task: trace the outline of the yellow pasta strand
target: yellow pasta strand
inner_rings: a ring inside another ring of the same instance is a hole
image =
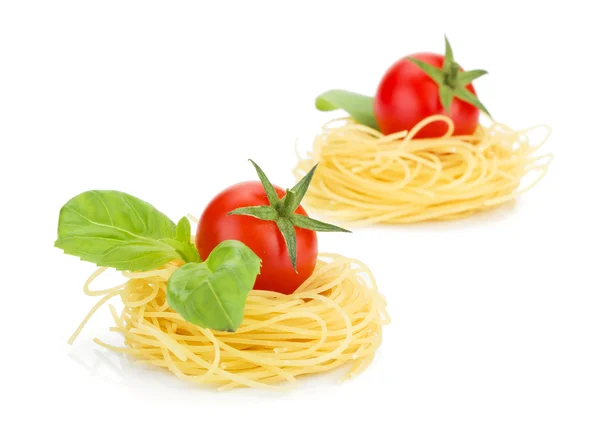
[[[384,297],[380,295],[370,270],[359,261],[334,254],[321,254],[313,275],[292,295],[257,290],[251,291],[246,304],[244,321],[235,333],[218,332],[202,328],[188,322],[169,308],[166,299],[166,286],[168,279],[182,262],[173,262],[160,269],[148,272],[124,273],[128,280],[122,285],[102,291],[90,291],[90,283],[106,270],[102,267],[92,275],[85,286],[85,292],[92,296],[103,295],[69,341],[73,342],[94,312],[110,298],[120,295],[124,307],[120,315],[111,305],[111,313],[116,325],[110,329],[123,335],[125,347],[113,346],[96,339],[96,343],[113,351],[130,355],[135,361],[167,369],[177,376],[190,382],[217,385],[221,390],[244,386],[282,389],[280,382],[295,383],[298,376],[325,372],[347,364],[352,364],[346,377],[356,376],[368,366],[381,342],[382,326],[389,322]]]
[[[552,132],[548,126],[538,126],[522,131],[516,131],[496,122],[489,127],[480,126],[473,135],[453,137],[454,124],[449,117],[438,115],[423,120],[411,130],[386,136],[375,130],[348,119],[335,120],[325,125],[321,134],[316,137],[312,151],[304,158],[300,157],[294,172],[298,180],[316,164],[320,163],[303,202],[337,220],[354,223],[409,223],[433,220],[447,220],[461,218],[511,201],[534,186],[546,173],[552,158],[551,154],[535,155]],[[428,124],[441,121],[447,124],[448,130],[441,138],[414,139],[415,134]],[[531,131],[542,128],[546,135],[538,144],[531,144],[529,137]],[[529,174],[536,174],[534,179],[522,188],[521,181]]]

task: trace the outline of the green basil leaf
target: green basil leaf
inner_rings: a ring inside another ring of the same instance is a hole
[[[214,248],[204,263],[187,263],[172,274],[167,285],[167,299],[169,306],[180,314],[185,320],[202,327],[222,331],[236,331],[243,319],[244,309],[248,294],[252,288],[259,273],[261,261],[252,250],[241,242],[227,239]]]
[[[184,216],[180,220],[177,224],[176,229],[176,240],[185,243],[189,243],[191,240],[191,226],[188,218]]]
[[[180,259],[187,263],[190,262],[200,262],[201,260],[198,252],[194,244],[190,242],[184,243],[176,239],[165,238],[160,241],[167,244],[177,251]]]
[[[318,110],[323,111],[330,111],[338,109],[343,109],[354,119],[359,123],[370,127],[374,129],[379,130],[374,114],[373,103],[373,98],[356,93],[343,90],[330,90],[316,97],[315,105]]]
[[[175,248],[185,262],[200,262],[201,260],[198,252],[191,240],[191,226],[187,217],[182,217],[178,223],[176,229],[176,235],[175,239],[160,239],[164,242]]]
[[[176,226],[170,219],[151,205],[135,197],[122,192],[94,190],[83,193],[73,198],[64,205],[60,212],[58,228],[58,238],[55,243],[56,247],[63,249],[65,253],[77,256],[83,260],[95,263],[100,266],[112,267],[121,270],[143,271],[157,268],[172,260],[181,258],[180,253],[164,239],[176,239]]]

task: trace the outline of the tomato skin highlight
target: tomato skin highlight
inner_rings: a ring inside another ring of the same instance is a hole
[[[196,246],[202,260],[206,259],[214,247],[224,240],[239,240],[248,246],[262,261],[261,271],[254,285],[254,289],[274,291],[290,295],[312,274],[316,266],[318,251],[317,236],[315,231],[295,227],[297,244],[297,272],[293,270],[285,241],[275,222],[244,215],[226,215],[236,208],[252,206],[268,206],[269,202],[264,189],[259,181],[249,181],[236,184],[227,188],[215,196],[206,207],[199,220],[196,236]],[[285,195],[285,189],[275,186],[274,187],[280,199]],[[307,216],[306,212],[300,205],[294,213]]]
[[[453,98],[451,106],[451,115],[445,111],[440,101],[438,84],[416,65],[405,57],[396,62],[387,70],[379,84],[374,100],[374,113],[381,132],[386,135],[406,130],[410,130],[422,120],[433,115],[447,115],[452,119],[455,125],[453,135],[470,135],[474,133],[478,125],[479,109],[472,105],[457,98]],[[416,134],[414,138],[430,138],[443,136],[447,131],[447,125],[442,122],[435,122],[426,126]],[[439,68],[443,67],[444,56],[432,53],[419,53],[408,56],[427,63]],[[476,96],[474,85],[470,84],[465,87]]]

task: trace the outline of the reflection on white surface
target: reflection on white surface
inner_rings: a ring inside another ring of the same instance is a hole
[[[290,391],[277,391],[258,389],[240,388],[222,393],[217,391],[215,386],[197,385],[181,380],[166,370],[144,364],[139,364],[130,359],[125,355],[106,350],[89,341],[85,341],[71,347],[67,355],[79,367],[86,370],[89,379],[123,387],[134,391],[142,388],[144,393],[149,389],[158,390],[162,393],[176,391],[180,397],[183,393],[188,395],[201,393],[208,394],[230,394],[243,397],[254,396],[273,398],[288,397],[293,393],[302,392],[320,391],[326,388],[333,389],[340,386],[351,384],[362,376],[358,376],[345,382],[341,382],[342,378],[348,371],[351,366],[347,365],[322,375],[300,376],[297,382]],[[372,365],[378,361],[376,357]]]
[[[95,358],[90,364],[86,363],[85,359],[81,357],[80,358],[76,352],[69,353],[69,358],[79,365],[87,370],[90,378],[95,378],[97,377],[110,383],[119,383],[123,381],[122,367],[116,365],[104,354],[106,353],[98,350],[94,350]],[[103,371],[107,369],[113,371],[111,376]],[[120,361],[124,361],[124,359],[120,359]]]
[[[191,385],[187,384],[164,370],[135,362],[124,355],[104,349],[89,341],[71,347],[67,356],[76,364],[87,371],[90,379],[97,379],[107,383],[131,388],[146,387],[160,387],[172,389],[185,388],[189,389]],[[198,388],[193,385],[193,389]]]

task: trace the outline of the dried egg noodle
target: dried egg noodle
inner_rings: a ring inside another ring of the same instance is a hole
[[[552,155],[534,156],[550,134],[550,127],[538,126],[522,131],[516,131],[496,122],[489,127],[480,126],[473,135],[452,137],[454,126],[452,120],[445,116],[432,116],[422,121],[409,132],[405,131],[386,136],[375,130],[348,119],[335,120],[324,126],[323,131],[314,141],[312,152],[298,163],[294,173],[298,179],[319,162],[318,167],[304,201],[308,205],[337,220],[355,223],[408,223],[432,220],[446,220],[459,218],[512,201],[520,194],[532,188],[546,174]],[[444,122],[448,127],[446,134],[440,138],[414,139],[415,134],[428,124]],[[535,129],[544,129],[546,134],[540,143],[531,145],[528,134]],[[529,173],[537,175],[526,187],[520,187],[522,179]]]
[[[315,272],[294,294],[286,295],[273,292],[253,290],[248,296],[242,325],[233,333],[211,331],[187,322],[177,313],[170,309],[166,300],[166,287],[168,278],[182,263],[173,261],[161,269],[145,272],[123,272],[128,281],[111,289],[96,291],[90,290],[90,283],[108,268],[100,268],[89,278],[84,288],[86,295],[102,296],[68,342],[73,342],[94,312],[113,297],[120,296],[125,307],[120,313],[110,306],[115,325],[110,329],[123,335],[125,347],[110,346],[95,338],[95,342],[111,350],[130,355],[138,362],[168,369],[180,378],[192,382],[218,385],[221,390],[240,386],[281,388],[278,382],[294,383],[297,376],[324,372],[351,363],[347,378],[358,374],[368,366],[381,342],[382,325],[388,322],[384,298],[378,293],[375,281],[369,269],[359,261],[332,254],[321,254]]]

